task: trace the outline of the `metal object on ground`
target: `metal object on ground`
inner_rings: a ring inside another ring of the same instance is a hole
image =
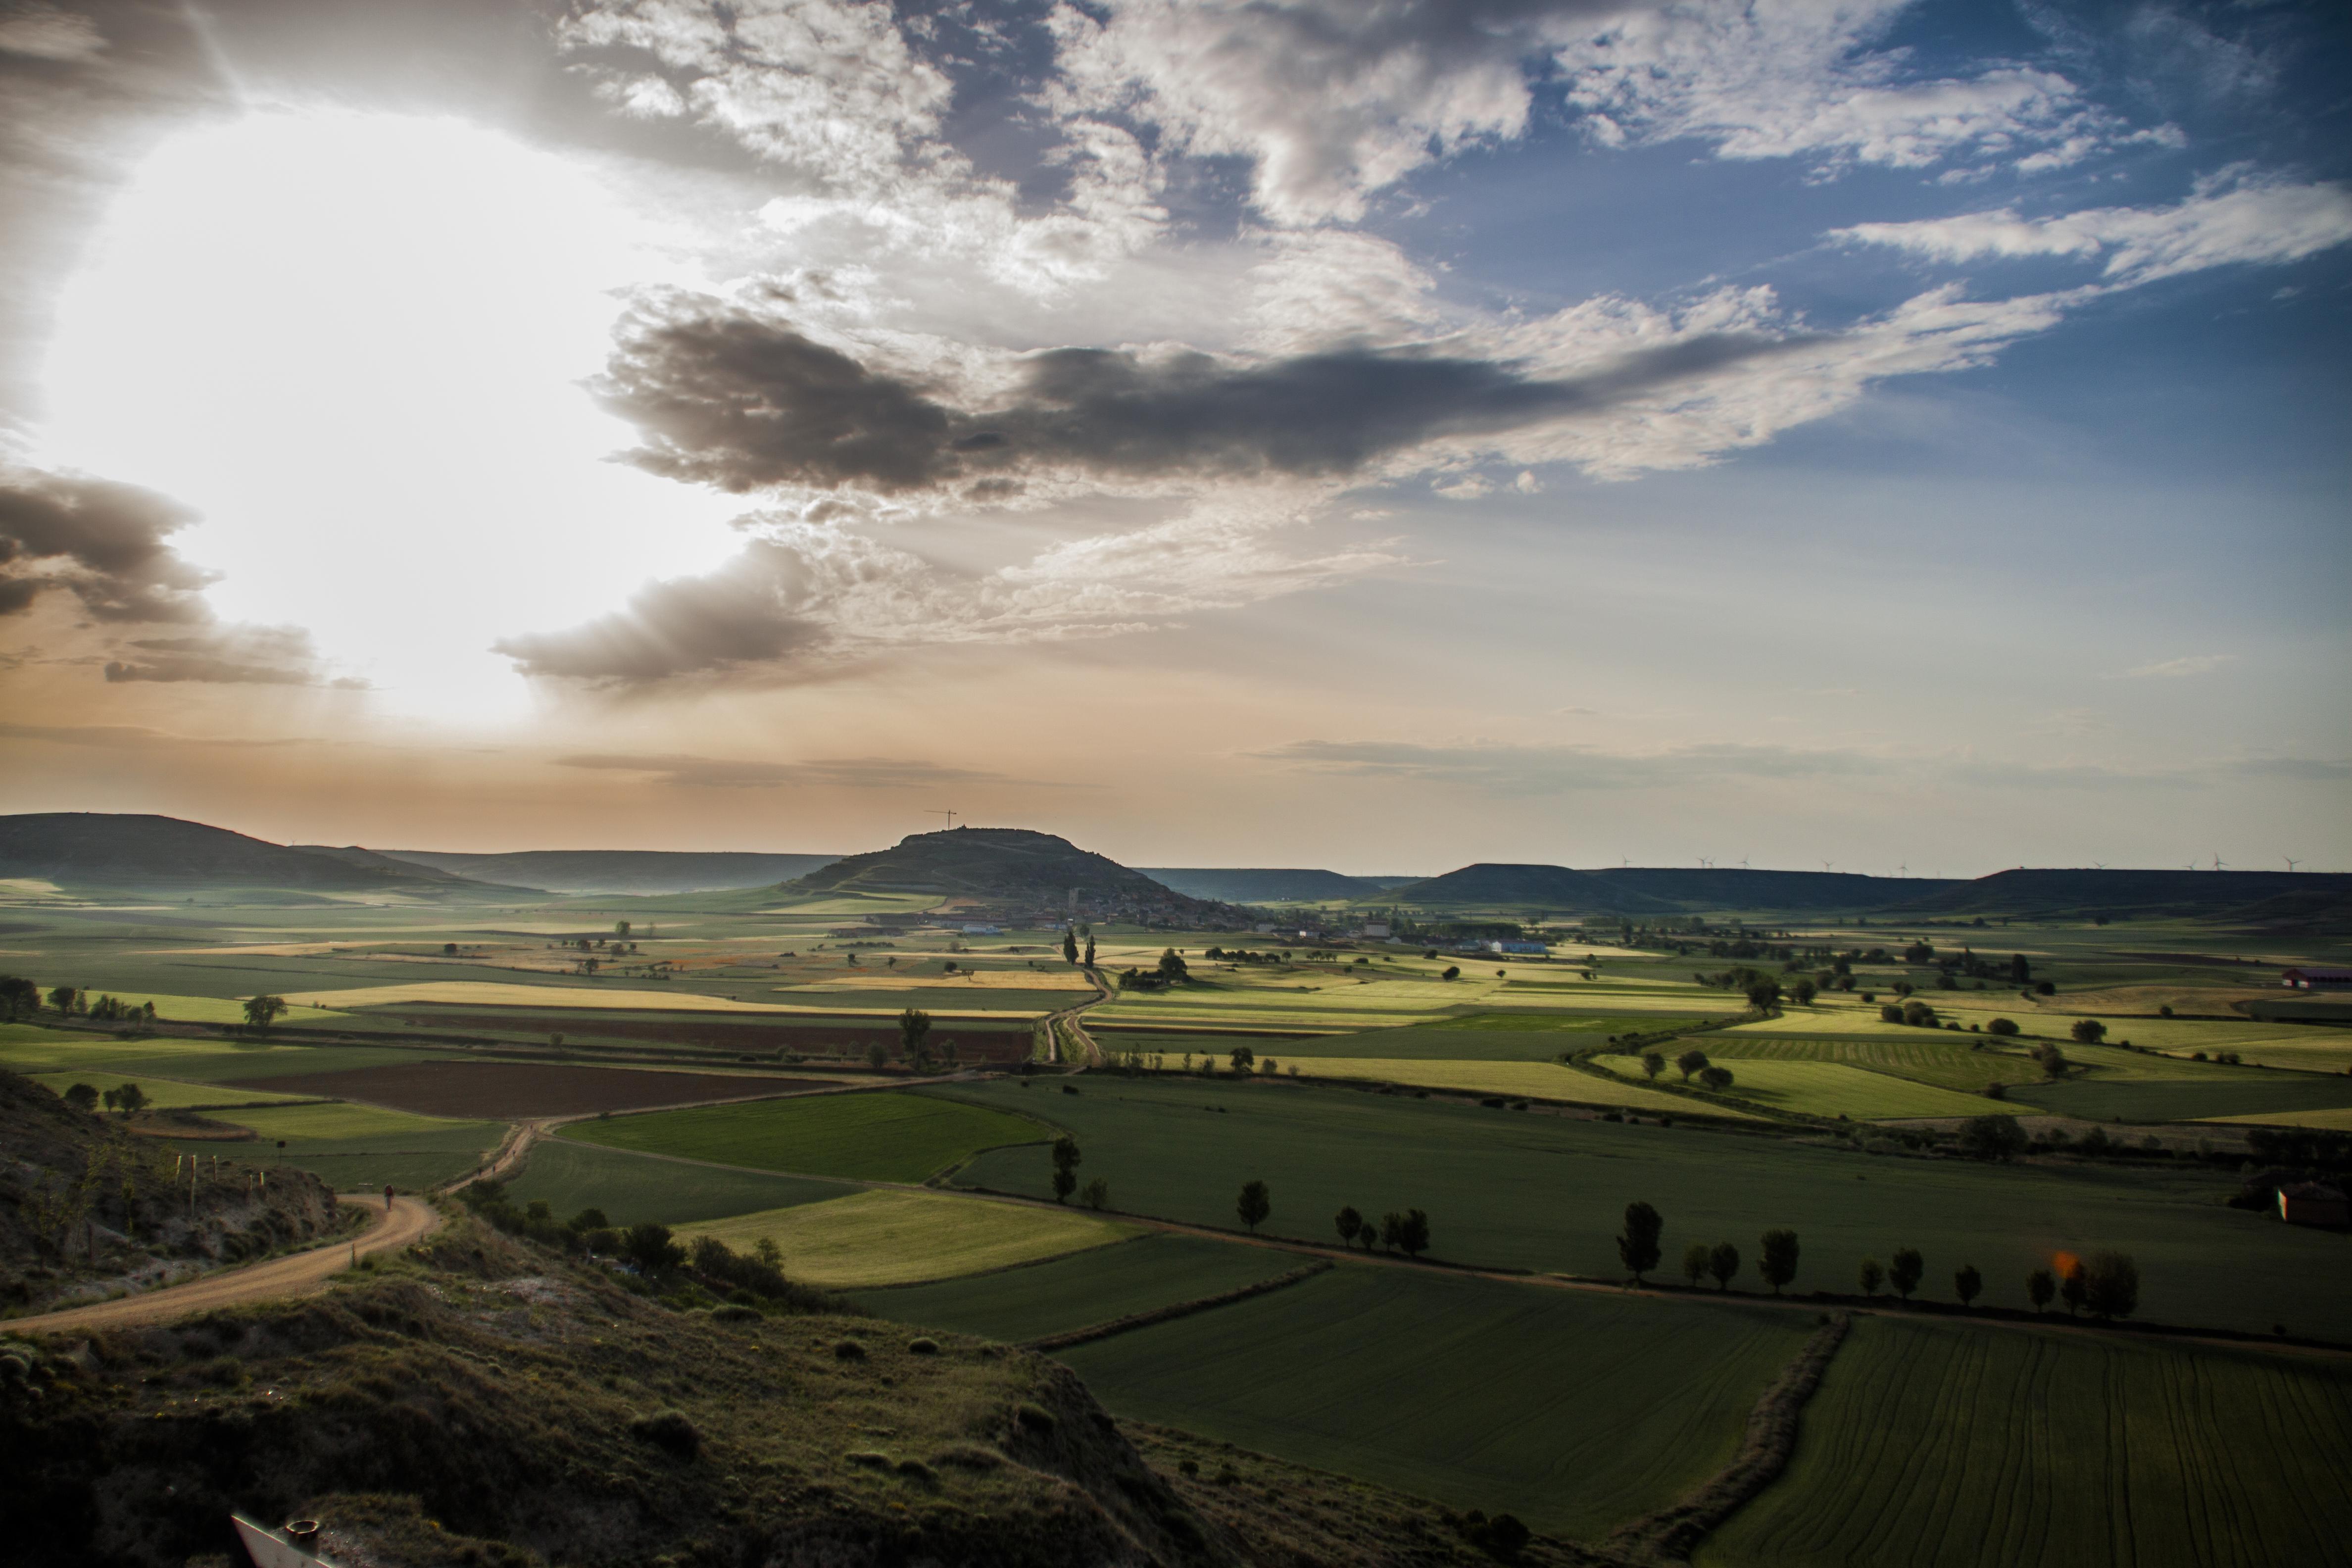
[[[338,1568],[331,1560],[318,1555],[309,1549],[316,1544],[320,1530],[318,1521],[293,1521],[278,1531],[271,1531],[239,1514],[232,1514],[232,1524],[255,1568]]]

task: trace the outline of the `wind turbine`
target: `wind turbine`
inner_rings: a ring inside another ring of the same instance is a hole
[[[1744,857],[1740,863],[1741,869],[1748,869],[1749,867],[1749,862],[1748,858]]]
[[[2299,862],[2296,858],[2281,856],[2285,861],[2288,870],[2291,874]]]
[[[1825,859],[1822,863],[1825,873],[1829,873],[1832,868],[1833,862]]]
[[[2107,863],[2102,862],[2094,862],[2094,866],[2095,869],[2103,870],[2107,868]]]
[[[2212,869],[2217,872],[2224,868],[2224,863],[2221,861],[2217,851],[2212,858]]]
[[[943,815],[947,819],[946,827],[951,831],[955,816],[961,814],[954,811],[939,808],[929,808],[923,814],[929,815]]]
[[[1699,863],[1702,868],[1713,868],[1713,863],[1706,857],[1699,857]]]
[[[1899,867],[1898,875],[1907,877],[1907,862],[1903,864]]]

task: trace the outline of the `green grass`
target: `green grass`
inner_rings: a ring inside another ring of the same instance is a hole
[[[1171,1233],[1152,1233],[1116,1246],[1100,1247],[1034,1265],[940,1283],[862,1291],[852,1299],[870,1310],[902,1322],[1010,1342],[1021,1342],[1108,1321],[1185,1300],[1213,1295],[1284,1273],[1298,1265],[1296,1254]]]
[[[25,1073],[48,1072],[150,1074],[188,1081],[207,1082],[306,1072],[331,1071],[419,1060],[418,1052],[375,1047],[325,1047],[152,1038],[124,1042],[95,1035],[34,1031],[40,1038],[0,1037],[0,1067]]]
[[[1589,1537],[1664,1503],[1729,1460],[1748,1410],[1812,1328],[1809,1316],[1751,1307],[1717,1308],[1463,1279],[1413,1269],[1349,1266],[1276,1292],[1060,1352],[1114,1414],[1181,1428],[1469,1508],[1512,1511],[1538,1529]]]
[[[508,1183],[509,1196],[519,1205],[543,1198],[559,1218],[567,1218],[588,1207],[601,1208],[616,1226],[652,1222],[676,1226],[835,1198],[845,1192],[841,1184],[675,1162],[559,1139],[542,1139],[531,1146],[521,1173]]]
[[[1975,1093],[1996,1082],[2011,1086],[2040,1080],[2043,1070],[2018,1047],[2012,1052],[1969,1049],[1982,1036],[1967,1037],[1968,1043],[1919,1031],[1923,1038],[1885,1041],[1849,1038],[1831,1040],[1738,1037],[1724,1033],[1711,1033],[1689,1042],[1737,1073],[1748,1061],[1803,1061],[1839,1063],[1964,1093]]]
[[[1727,1058],[1727,1069],[1734,1072],[1734,1082],[1724,1093],[1769,1108],[1828,1118],[1843,1115],[1856,1121],[1980,1115],[1992,1109],[1984,1100],[1886,1074],[1825,1061],[1748,1059],[1732,1066]],[[1594,1057],[1593,1063],[1634,1082],[1645,1078],[1639,1058],[1628,1056]],[[1679,1081],[1680,1074],[1670,1067],[1661,1081]]]
[[[190,1140],[167,1140],[173,1150],[248,1164],[289,1165],[313,1172],[342,1192],[377,1188],[387,1183],[409,1191],[436,1184],[475,1168],[504,1135],[504,1122],[430,1118],[369,1106],[330,1103],[223,1111],[211,1119],[253,1129],[259,1142],[226,1142]],[[288,1145],[281,1152],[275,1145],[282,1138]]]
[[[2010,1098],[2040,1109],[2093,1119],[2150,1122],[2264,1114],[2289,1115],[2352,1108],[2352,1079],[2330,1079],[2277,1072],[2267,1082],[2259,1079],[2220,1082],[2155,1079],[2107,1082],[2096,1078],[2011,1089]]]
[[[1104,1177],[1120,1210],[1238,1230],[1234,1198],[1243,1181],[1264,1178],[1273,1190],[1273,1235],[1331,1240],[1331,1215],[1345,1204],[1369,1214],[1417,1205],[1432,1216],[1434,1255],[1451,1261],[1620,1277],[1613,1241],[1626,1203],[1643,1198],[1663,1211],[1669,1259],[1689,1242],[1731,1240],[1751,1258],[1762,1230],[1784,1225],[1799,1231],[1803,1251],[1795,1289],[1852,1289],[1860,1260],[1914,1246],[1927,1255],[1929,1292],[1941,1296],[1963,1262],[1983,1270],[1989,1304],[2024,1306],[2023,1279],[2057,1252],[2117,1248],[2136,1255],[2143,1275],[2142,1316],[2155,1321],[2264,1331],[2282,1321],[2316,1333],[2343,1332],[2344,1240],[2224,1205],[2234,1173],[2067,1162],[2011,1165],[1874,1156],[1759,1132],[1622,1124],[1291,1084],[1090,1078],[1076,1097],[1004,1083],[914,1091],[1036,1112],[1069,1127],[1086,1153],[1082,1175]],[[1046,1196],[1051,1165],[1042,1147],[983,1153],[959,1178],[1008,1192]]]
[[[126,1082],[135,1082],[147,1097],[147,1104],[153,1109],[171,1110],[294,1103],[315,1098],[180,1082],[141,1075],[71,1072],[34,1075],[34,1080],[61,1096],[76,1082],[87,1082],[102,1092]]]
[[[899,1092],[829,1095],[603,1119],[565,1127],[562,1136],[591,1143],[762,1169],[865,1180],[919,1183],[993,1145],[1036,1142],[1051,1135],[1033,1121],[996,1109]]]
[[[893,1189],[868,1189],[826,1201],[702,1222],[681,1230],[682,1238],[711,1234],[740,1251],[751,1251],[761,1238],[774,1241],[782,1253],[782,1268],[793,1279],[832,1289],[935,1280],[1018,1265],[1114,1243],[1135,1234],[1135,1228],[1100,1218],[1083,1210],[1045,1209],[982,1199]]]
[[[1956,1324],[1861,1318],[1803,1415],[1800,1443],[1790,1470],[1698,1551],[1701,1568],[1758,1568],[1788,1563],[1913,1568],[2236,1568],[2342,1561],[2352,1531],[2352,1489],[2345,1487],[2342,1459],[2352,1448],[2352,1367],[2339,1361],[2130,1342],[2118,1336],[1983,1331]]]

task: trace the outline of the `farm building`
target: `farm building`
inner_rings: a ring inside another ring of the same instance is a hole
[[[2315,1181],[2280,1186],[2278,1193],[2280,1216],[2288,1223],[2326,1227],[2344,1227],[2352,1224],[2352,1205],[2348,1205],[2346,1194],[2339,1189]]]
[[[1548,956],[1548,947],[1543,942],[1520,941],[1496,941],[1486,943],[1487,951],[1498,954]]]
[[[2288,988],[2305,990],[2331,990],[2352,989],[2352,969],[2315,967],[2288,968],[2282,973],[2281,984]]]

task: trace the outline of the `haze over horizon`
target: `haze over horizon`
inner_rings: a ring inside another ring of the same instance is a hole
[[[1478,1],[1423,5],[591,0],[573,5],[226,0],[201,12],[114,0],[0,14],[0,811],[155,811],[283,842],[469,851],[621,848],[855,853],[957,819],[1048,830],[1126,864],[1435,873],[1471,862],[1735,866],[1970,877],[2020,865],[2352,868],[2352,637],[2347,636],[2352,163],[2343,100],[2352,16],[2295,5]]]

